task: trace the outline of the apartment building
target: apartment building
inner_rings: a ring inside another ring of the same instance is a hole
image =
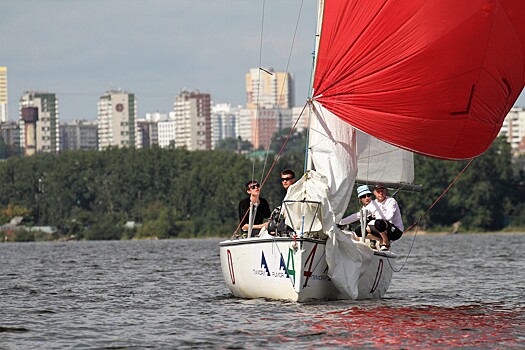
[[[173,143],[176,148],[181,147],[185,147],[189,150],[211,150],[211,99],[210,94],[202,93],[197,90],[193,91],[187,91],[183,90],[175,99],[173,113],[173,120],[175,128]],[[160,136],[160,128],[159,130],[159,138]]]
[[[252,68],[246,75],[246,89],[247,103],[246,107],[249,109],[289,109],[295,106],[295,102],[294,82],[292,73],[282,72],[277,72],[272,68]]]
[[[5,123],[9,121],[8,110],[8,96],[7,73],[7,67],[3,66],[0,66],[0,122]]]
[[[93,121],[77,120],[70,122],[62,123],[60,127],[60,134],[61,150],[94,150],[98,149],[98,130],[97,123]]]
[[[58,153],[60,149],[59,112],[58,99],[54,93],[33,91],[29,91],[24,93],[20,100],[20,139],[25,155],[32,155],[37,152]]]
[[[238,126],[239,114],[242,106],[233,107],[228,103],[223,103],[219,104],[212,105],[211,118],[211,127],[212,149],[215,149],[221,140],[229,138],[237,139],[238,133]]]
[[[509,112],[506,117],[500,130],[499,135],[504,135],[509,143],[510,143],[513,154],[516,155],[525,154],[525,107],[513,107]]]
[[[98,149],[103,150],[109,147],[136,147],[136,137],[137,125],[136,121],[137,111],[137,104],[134,94],[120,91],[109,91],[100,97],[98,104],[98,114],[97,118],[98,130]]]

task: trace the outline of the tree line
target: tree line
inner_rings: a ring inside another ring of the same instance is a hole
[[[254,159],[238,153],[238,143],[228,139],[215,151],[191,151],[183,149],[151,149],[113,148],[103,151],[69,151],[58,155],[40,154],[30,157],[12,157],[0,163],[0,224],[5,224],[15,217],[23,217],[24,226],[53,226],[57,231],[50,235],[38,235],[23,230],[10,232],[15,240],[56,239],[61,237],[92,240],[157,237],[162,238],[189,237],[230,237],[238,225],[238,201],[246,195],[244,184],[251,179],[263,181],[283,143],[275,142],[272,150],[263,157]],[[523,163],[519,166],[511,156],[510,147],[503,139],[498,139],[485,154],[475,159],[465,173],[450,190],[418,224],[425,229],[446,229],[460,221],[462,231],[487,231],[500,230],[509,226],[525,226],[525,192],[523,184]],[[450,162],[415,156],[416,176],[415,182],[424,185],[420,193],[400,192],[397,196],[406,226],[419,219],[467,163]],[[285,195],[280,182],[280,171],[291,167],[299,177],[303,173],[305,134],[295,133],[264,183],[261,194],[275,208]],[[357,210],[357,202],[353,196],[347,213]],[[286,131],[275,139],[284,137]]]

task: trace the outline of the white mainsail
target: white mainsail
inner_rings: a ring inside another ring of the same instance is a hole
[[[345,291],[353,300],[358,297],[358,282],[363,263],[368,261],[372,258],[373,252],[361,243],[352,241],[350,237],[344,234],[336,225],[341,219],[347,207],[357,174],[357,157],[356,134],[355,129],[314,101],[312,105],[315,116],[311,121],[310,128],[309,154],[312,159],[314,169],[310,170],[295,184],[289,189],[285,200],[293,199],[298,200],[317,201],[321,202],[321,214],[322,232],[329,237],[326,247],[326,258],[329,268],[329,274],[333,282],[339,289]],[[291,213],[290,218],[309,218],[314,215],[312,211],[305,210],[304,206],[296,206],[297,210]],[[292,223],[289,219],[287,224],[297,228],[301,223]]]
[[[366,184],[374,184],[378,182],[389,183],[412,183],[414,179],[414,166],[413,153],[399,148],[384,142],[376,138],[357,130],[357,158],[358,164],[357,181]]]

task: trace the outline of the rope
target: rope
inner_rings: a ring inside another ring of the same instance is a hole
[[[453,180],[443,192],[429,207],[419,218],[415,220],[413,224],[403,231],[403,234],[409,231],[425,217],[430,211],[444,196],[459,179],[467,169],[474,160],[472,157],[462,170]],[[403,269],[407,262],[413,248],[419,227],[416,230],[408,253],[402,265],[398,270],[394,269],[390,262],[390,259],[387,258],[388,263],[394,272],[399,272]]]
[[[259,55],[259,62],[258,66],[261,67],[262,60],[263,44],[264,29],[265,11],[265,0],[263,0],[262,3],[261,26],[260,38]],[[259,113],[260,84],[261,86],[261,69],[259,69],[258,72],[257,97],[256,95],[256,109],[255,114],[257,120]],[[252,160],[252,175],[251,179],[254,180],[255,174],[255,160]],[[256,123],[255,129],[256,135],[258,132],[258,123]],[[264,71],[268,73],[270,72]],[[262,178],[262,173],[261,176]]]
[[[266,176],[264,177],[270,147],[272,139],[270,138],[268,147],[263,165],[263,169],[261,174],[260,189],[262,190],[264,185],[272,171],[276,163],[283,151],[285,146],[289,140],[293,131],[295,130],[298,122],[302,116],[306,107],[306,103],[299,116],[294,124],[273,163],[268,171]],[[259,63],[257,92],[256,105],[256,116],[258,116],[259,110],[260,87],[261,83],[261,70],[267,74],[273,74],[262,67],[263,36],[264,31],[265,11],[265,0],[262,1],[262,6],[260,42],[259,53]],[[293,49],[297,33],[302,11],[304,0],[302,0],[299,10],[293,36],[285,72],[288,73]],[[283,81],[277,104],[278,112],[280,111],[280,104],[283,97],[283,94],[286,81]],[[245,218],[247,213],[244,216],[240,221],[237,227],[232,234],[232,238],[236,238],[242,235],[236,234],[240,228],[241,224]],[[252,182],[255,177],[255,162],[253,159],[252,164]],[[256,128],[259,126],[256,123]]]
[[[260,188],[262,192],[263,187],[280,157],[285,147],[291,136],[291,135],[296,128],[299,121],[303,115],[304,112],[306,108],[307,104],[306,103],[302,110],[282,145],[280,150],[270,168],[268,171],[267,175],[265,176],[263,181],[261,181],[261,186]],[[244,216],[241,220],[238,225],[232,234],[232,238],[236,238],[242,235],[237,234],[238,231],[247,214],[246,212]]]
[[[280,157],[283,151],[293,132],[296,128],[298,123],[302,116],[307,105],[306,103],[291,129],[281,147],[279,152],[273,162],[264,179],[261,183],[261,191],[268,178]]]
[[[285,78],[282,83],[280,91],[277,102],[277,113],[279,116],[281,109],[281,104],[283,97],[284,93],[284,89],[288,80],[288,76],[290,63],[297,33],[301,16],[304,0],[302,0],[300,6],[298,13],[291,45],[287,61],[285,72]],[[268,149],[267,147],[262,173],[263,175],[266,168],[267,160],[269,156],[272,142],[272,137],[270,137],[268,144]],[[259,70],[262,70],[268,74],[272,75],[272,73],[268,71],[261,67],[261,62],[259,62]],[[262,41],[261,43],[261,52],[262,50]],[[262,37],[262,30],[261,35]]]

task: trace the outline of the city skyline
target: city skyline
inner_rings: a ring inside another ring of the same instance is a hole
[[[117,89],[136,94],[139,117],[157,111],[166,113],[172,110],[175,97],[182,89],[195,90],[211,94],[214,103],[229,103],[236,105],[246,103],[245,74],[253,67],[272,67],[279,71],[286,71],[287,65],[296,78],[297,102],[306,101],[316,25],[316,1],[304,1],[291,58],[289,58],[301,1],[266,0],[263,49],[260,53],[262,2],[235,0],[194,2],[186,0],[174,1],[153,0],[148,2],[111,0],[101,1],[26,0],[4,4],[0,13],[0,65],[8,68],[9,120],[18,120],[18,102],[24,91],[46,91],[58,95],[60,120],[96,119],[98,98],[108,91]]]
[[[184,89],[200,91],[211,95],[213,103],[246,104],[245,74],[253,67],[271,67],[278,71],[288,71],[295,76],[296,105],[302,105],[308,94],[316,22],[317,2],[312,0],[266,0],[263,19],[262,2],[235,0],[194,2],[187,0],[172,1],[154,0],[147,2],[114,0],[70,1],[60,0],[25,0],[5,3],[0,14],[0,66],[6,66],[8,71],[8,99],[10,120],[18,120],[19,100],[25,91],[38,91],[55,93],[58,99],[61,122],[79,119],[96,120],[98,99],[108,91],[118,89],[135,94],[139,119],[147,113],[171,111],[177,94]],[[525,107],[525,95],[523,91],[515,105]],[[301,15],[294,38],[299,11]],[[261,50],[261,29],[263,41]],[[290,56],[292,41],[294,45]]]

